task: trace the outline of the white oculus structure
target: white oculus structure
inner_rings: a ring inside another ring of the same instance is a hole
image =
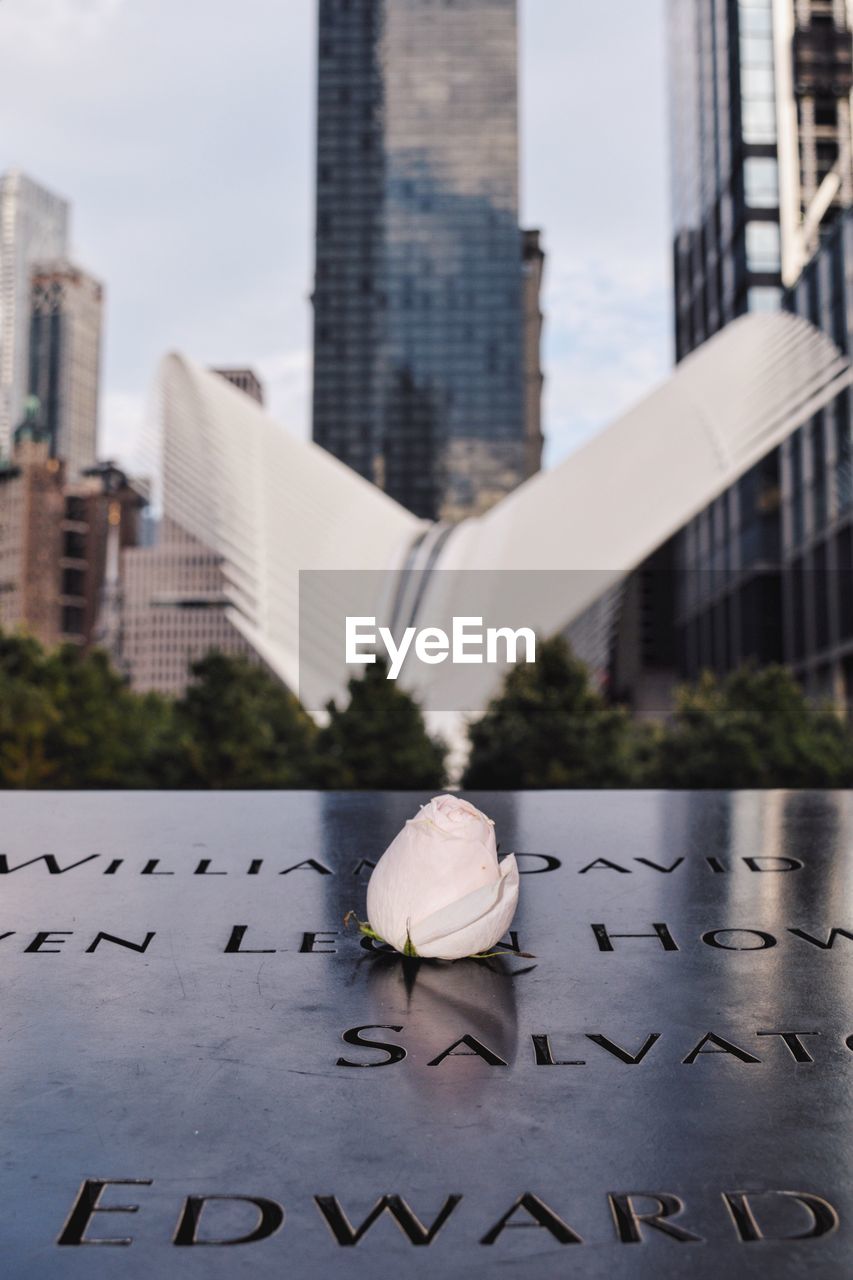
[[[558,466],[533,477],[484,515],[450,527],[421,521],[319,447],[293,437],[247,396],[179,354],[163,360],[156,383],[161,435],[163,518],[214,555],[220,568],[223,611],[243,643],[295,691],[299,683],[299,570],[376,570],[376,601],[366,600],[362,577],[350,613],[381,614],[393,590],[396,615],[412,626],[428,614],[431,623],[471,612],[470,603],[453,597],[462,578],[435,570],[523,571],[520,612],[540,637],[565,630],[675,532],[851,382],[850,365],[826,336],[799,317],[783,313],[741,317],[684,360],[664,383]],[[453,683],[463,681],[468,710],[485,706],[500,676],[490,665],[458,667],[447,664],[418,669],[411,683],[432,725],[454,738],[461,721],[437,710],[455,705]],[[352,671],[345,668],[343,637],[323,633],[321,607],[313,633],[328,650],[302,656],[320,672],[336,669],[335,679],[326,679],[325,697],[340,696]],[[536,570],[574,571],[559,593]],[[330,577],[329,617],[340,615],[340,579]],[[412,590],[412,570],[429,570],[425,583]]]

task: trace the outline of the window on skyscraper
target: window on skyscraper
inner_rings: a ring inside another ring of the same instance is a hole
[[[744,99],[742,107],[744,141],[757,144],[776,141],[776,120],[775,103],[771,100],[752,100]]]
[[[772,9],[769,0],[740,0],[738,14],[740,34],[740,80],[743,138],[746,143],[757,144],[773,142],[776,137],[776,116],[773,65]]]
[[[743,66],[741,74],[741,84],[744,97],[750,99],[772,101],[774,96],[774,82],[772,65],[766,66]]]
[[[756,286],[747,291],[747,308],[749,312],[770,312],[779,310],[781,306],[782,294],[781,288],[769,286]]]
[[[745,200],[748,208],[772,208],[778,206],[778,168],[776,159],[769,157],[750,157],[745,160],[744,171]]]
[[[780,233],[778,224],[771,222],[763,222],[753,221],[746,224],[746,245],[747,267],[750,272],[775,273],[780,269]]]

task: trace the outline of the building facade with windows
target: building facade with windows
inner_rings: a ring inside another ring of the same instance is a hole
[[[851,352],[853,204],[850,97],[853,81],[851,6],[844,0],[689,0],[671,0],[676,347],[679,360],[742,311],[785,308],[812,322],[847,355]],[[725,673],[746,662],[789,664],[810,694],[853,707],[853,544],[851,540],[851,410],[849,389],[845,389],[686,523],[657,558],[634,575],[633,592],[625,596],[621,629],[645,637],[640,651],[614,642],[611,673],[614,690],[637,704],[651,675],[696,677],[703,668]]]
[[[28,354],[30,328],[32,272],[38,263],[62,258],[68,253],[69,207],[66,202],[40,186],[18,170],[10,170],[0,176],[0,457],[10,457],[13,434],[23,417],[29,377]]]
[[[681,631],[686,672],[692,675],[704,666],[725,671],[745,660],[787,662],[812,696],[829,699],[853,711],[853,425],[850,389],[843,389],[827,406],[813,416],[688,525],[678,539],[678,565],[681,571],[677,618]],[[784,297],[785,307],[822,329],[848,357],[853,349],[853,209],[836,219],[822,246]]]
[[[419,516],[452,520],[487,508],[524,479],[532,452],[526,439],[531,389],[525,376],[525,264],[518,209],[517,0],[319,0],[316,265],[314,293],[313,439]]]
[[[15,432],[12,457],[0,469],[0,630],[25,631],[47,646],[69,643],[86,647],[101,641],[104,624],[104,590],[110,559],[137,541],[142,500],[121,471],[108,464],[92,468],[90,474],[70,479],[64,463],[52,454],[50,437],[32,418]]]
[[[63,459],[69,477],[80,477],[96,461],[100,380],[103,286],[79,268],[65,261],[37,264],[32,272],[28,361],[28,394],[39,402],[39,423],[48,435],[53,456]]]
[[[853,40],[848,0],[669,0],[671,171],[676,356],[679,360],[734,318],[747,312],[780,307],[783,288],[791,287],[840,211],[853,201],[850,94],[853,87]]]
[[[111,648],[116,663],[137,692],[154,692],[181,697],[190,681],[192,665],[213,651],[252,658],[255,652],[229,618],[229,602],[223,570],[223,557],[191,536],[167,517],[160,522],[156,546],[129,548],[123,553],[119,583],[120,619]]]
[[[809,696],[853,713],[853,404],[849,387],[842,389],[683,526],[658,554],[637,571],[609,614],[610,629],[598,663],[616,697],[657,714],[668,711],[674,681],[710,670],[723,675],[750,661],[760,666],[781,661],[792,669]],[[853,207],[836,218],[793,288],[783,292],[783,308],[805,319],[828,335],[848,359],[853,349]]]

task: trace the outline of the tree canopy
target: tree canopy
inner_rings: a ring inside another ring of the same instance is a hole
[[[155,695],[137,695],[132,693],[101,651],[85,655],[71,644],[48,652],[28,637],[0,636],[0,784],[9,787],[102,788],[158,786],[157,756],[169,731],[170,709],[167,701]]]
[[[245,658],[212,653],[196,664],[182,699],[134,693],[101,651],[86,653],[71,645],[48,651],[26,635],[0,635],[0,788],[361,788],[435,790],[446,784],[446,744],[430,736],[419,706],[377,661],[349,683],[345,702],[327,704],[327,724],[319,728],[294,695],[263,667]],[[562,637],[538,644],[537,663],[515,666],[481,717],[469,726],[471,750],[462,785],[476,790],[648,786],[671,788],[848,787],[853,785],[853,730],[831,705],[813,705],[786,667],[743,668],[721,679],[709,674],[677,691],[673,713],[665,724],[653,727],[631,720],[624,709],[609,705]]]
[[[349,685],[350,703],[343,708],[331,707],[329,725],[321,732],[293,694],[263,667],[244,658],[212,652],[194,665],[186,692],[181,699],[134,693],[100,650],[86,654],[70,644],[49,652],[27,635],[0,635],[0,787],[5,788],[364,788],[369,787],[438,788],[444,783],[444,746],[428,737],[418,705],[377,667]]]
[[[642,735],[634,733],[625,710],[608,706],[600,692],[591,685],[587,668],[573,655],[565,639],[557,637],[538,644],[536,664],[519,664],[508,673],[502,691],[490,702],[483,716],[469,726],[471,752],[463,783],[466,788],[487,789],[572,788],[632,785],[636,774],[635,754]]]
[[[237,789],[266,789],[308,787],[315,782],[316,725],[292,693],[261,667],[244,658],[213,652],[192,666],[192,680],[183,698],[174,705],[171,741],[163,759],[163,773],[168,785]]]
[[[444,743],[428,736],[420,706],[394,681],[387,679],[387,666],[378,659],[375,664],[366,666],[364,676],[350,680],[348,686],[349,702],[341,709],[332,701],[327,705],[328,723],[320,732],[318,738],[319,772],[326,786],[335,788],[366,787],[380,789],[440,789],[446,780],[444,763],[447,749]]]
[[[778,665],[756,670],[746,666],[721,680],[708,672],[693,686],[684,686],[677,692],[675,713],[662,731],[647,776],[648,784],[672,788],[772,788],[849,787],[853,782],[853,733],[831,706],[812,706],[788,670]]]

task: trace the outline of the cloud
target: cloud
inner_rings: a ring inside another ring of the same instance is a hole
[[[305,347],[281,353],[273,353],[257,361],[257,371],[265,387],[267,405],[272,415],[285,426],[288,431],[302,438],[311,438],[310,409],[312,354],[309,348]]]
[[[651,263],[643,264],[612,256],[563,262],[554,271],[546,294],[545,389],[546,463],[551,466],[639,399],[666,376],[671,364],[667,284]]]
[[[3,40],[11,42],[16,58],[25,60],[31,57],[60,61],[66,60],[83,46],[101,38],[107,26],[126,0],[5,0],[0,25]]]
[[[545,461],[551,466],[658,382],[671,366],[665,80],[662,0],[611,0],[606,4],[585,6],[580,16],[573,5],[556,6],[546,0],[523,0],[522,87],[524,222],[542,227],[546,259],[545,290]]]
[[[136,467],[146,416],[146,398],[139,394],[117,391],[108,391],[102,398],[98,444],[100,457],[117,462],[121,466],[132,470]]]

